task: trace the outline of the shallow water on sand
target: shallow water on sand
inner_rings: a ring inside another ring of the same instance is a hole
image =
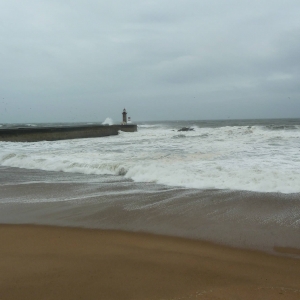
[[[0,167],[0,223],[29,223],[83,227],[147,232],[207,240],[219,243],[245,248],[261,249],[267,251],[273,251],[275,247],[281,247],[300,248],[300,215],[299,194],[262,193],[224,190],[205,190],[169,187],[152,183],[136,183],[122,176],[96,175],[90,175],[75,173],[54,172],[6,167]]]

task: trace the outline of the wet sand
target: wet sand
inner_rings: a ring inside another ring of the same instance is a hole
[[[0,300],[23,299],[122,299],[267,299],[300,299],[300,260],[291,258],[271,255],[256,251],[242,250],[216,245],[211,243],[179,238],[147,234],[72,228],[24,225],[0,225]]]
[[[300,299],[300,282],[299,195],[291,195],[209,190],[205,191],[165,187],[153,184],[137,184],[121,177],[86,175],[0,167],[0,267],[0,300],[24,299],[193,299]],[[209,240],[218,244],[203,242]]]
[[[235,247],[261,250],[267,252],[300,257],[300,241],[299,237],[300,227],[300,194],[255,193],[251,192],[220,190],[199,190],[168,187],[151,183],[135,183],[120,176],[112,176],[90,175],[75,173],[52,172],[5,167],[0,167],[0,224],[32,224],[119,230],[135,232],[145,232],[169,236],[174,236],[193,239],[206,240]]]

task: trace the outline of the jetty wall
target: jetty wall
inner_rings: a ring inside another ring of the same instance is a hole
[[[118,131],[133,132],[137,131],[137,125],[133,124],[128,124],[126,125],[92,125],[72,126],[50,127],[24,127],[10,128],[0,129],[0,141],[21,142],[28,142],[49,141],[70,139],[89,138],[103,137],[107,136],[118,135]]]

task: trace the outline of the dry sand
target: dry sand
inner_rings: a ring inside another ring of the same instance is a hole
[[[300,299],[300,259],[271,255],[260,252],[235,249],[200,241],[138,233],[129,233],[117,231],[106,231],[86,229],[50,227],[44,226],[0,225],[0,299],[57,299],[176,299]],[[293,249],[278,249],[282,252],[293,252]]]

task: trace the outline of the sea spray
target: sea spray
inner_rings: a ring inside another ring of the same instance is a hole
[[[113,125],[114,124],[112,119],[108,117],[109,118],[106,118],[104,122],[103,121],[102,125]]]
[[[287,125],[267,123],[263,124],[257,122],[247,124],[243,122],[232,124],[215,121],[212,126],[203,126],[203,123],[194,121],[182,123],[174,122],[140,124],[138,132],[132,133],[121,132],[118,136],[103,138],[83,139],[63,141],[28,143],[10,143],[0,142],[0,165],[14,167],[78,173],[123,176],[137,182],[152,182],[169,186],[200,189],[216,189],[239,190],[265,192],[300,193],[300,128],[298,124]],[[177,131],[183,126],[195,128],[183,134]]]

